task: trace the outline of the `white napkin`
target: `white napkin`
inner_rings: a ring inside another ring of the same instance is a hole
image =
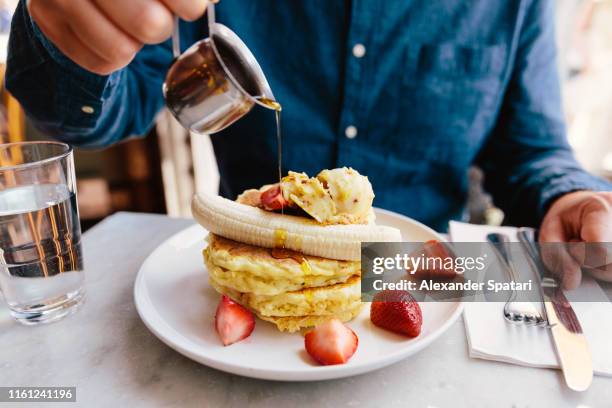
[[[549,330],[542,328],[521,326],[507,323],[503,317],[503,303],[465,302],[464,320],[468,342],[470,357],[499,361],[533,367],[556,368],[560,367]],[[612,377],[612,305],[598,283],[587,275],[578,289],[566,293],[568,300],[577,299],[593,299],[593,302],[572,302],[572,306],[579,320],[592,352],[594,374]],[[450,222],[450,234],[453,242],[485,242],[487,233],[500,232],[507,234],[512,241],[518,241],[516,228],[508,227],[491,227],[455,222]]]

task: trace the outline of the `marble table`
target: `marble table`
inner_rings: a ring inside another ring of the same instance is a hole
[[[295,406],[340,407],[577,407],[612,407],[612,379],[596,377],[586,393],[576,393],[566,389],[560,372],[556,370],[529,368],[474,359],[468,356],[463,323],[461,319],[438,340],[418,354],[380,371],[346,379],[308,383],[282,383],[242,378],[200,365],[173,351],[148,331],[137,315],[132,296],[134,279],[141,264],[153,249],[172,234],[192,224],[192,220],[172,219],[164,216],[129,213],[119,213],[106,219],[84,234],[87,298],[82,310],[62,321],[41,327],[24,327],[12,321],[5,306],[0,306],[0,386],[77,386],[77,403],[66,403],[65,406],[108,407],[188,407],[192,406],[229,407],[291,407]],[[62,406],[56,403],[39,406]],[[20,403],[18,407],[35,405]]]

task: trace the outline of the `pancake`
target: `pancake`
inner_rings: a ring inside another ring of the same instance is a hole
[[[257,316],[261,319],[275,324],[280,331],[295,332],[305,328],[308,328],[316,326],[334,317],[343,322],[348,322],[357,316],[360,312],[363,304],[360,303],[351,309],[340,312],[332,316],[322,316],[314,315],[290,317],[263,316],[259,315]]]
[[[241,243],[211,233],[208,237],[209,245],[203,252],[204,260],[208,268],[209,274],[218,284],[239,292],[270,296],[300,290],[305,288],[320,287],[346,282],[351,276],[360,275],[361,266],[359,261],[345,261],[329,259],[301,254],[293,251],[283,250],[273,250]]]
[[[220,292],[229,296],[235,300],[264,316],[280,316],[331,315],[346,310],[361,302],[360,283],[360,278],[356,276],[351,277],[347,282],[322,287],[302,289],[297,291],[287,292],[276,295],[258,295],[250,293],[243,293],[222,285],[214,277],[210,276],[211,285]]]
[[[352,319],[359,311],[361,307],[360,278],[356,276],[351,277],[348,282],[321,287],[304,289],[272,296],[266,295],[257,295],[250,293],[243,293],[222,285],[214,277],[210,275],[210,283],[217,291],[228,296],[237,302],[252,310],[262,319],[275,323],[280,330],[289,331],[295,331],[301,328],[313,326],[332,317],[345,321]]]

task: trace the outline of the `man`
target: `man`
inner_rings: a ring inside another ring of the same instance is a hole
[[[224,0],[217,8],[217,19],[232,28],[248,45],[258,59],[283,110],[284,168],[316,174],[320,169],[349,165],[369,176],[377,195],[376,205],[409,215],[443,231],[449,219],[461,217],[466,195],[466,171],[473,162],[484,168],[487,188],[513,224],[541,225],[541,240],[612,242],[612,193],[610,184],[583,171],[575,160],[566,139],[561,108],[555,56],[552,0],[465,1],[461,0],[320,1]],[[173,14],[194,22],[181,24],[183,44],[193,43],[207,34],[202,17],[207,0],[32,0],[20,4],[13,21],[6,84],[36,124],[50,135],[78,146],[105,146],[132,135],[144,135],[163,104],[161,84],[172,59],[169,41]],[[221,194],[234,198],[241,190],[274,181],[276,163],[273,114],[258,108],[230,128],[212,137],[221,173]],[[581,272],[574,261],[564,275],[563,282],[568,289],[578,285]]]

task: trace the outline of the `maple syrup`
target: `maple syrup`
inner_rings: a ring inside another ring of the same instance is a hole
[[[277,151],[278,173],[278,179],[280,184],[282,177],[282,145],[281,122],[281,116],[282,106],[277,101],[264,97],[257,97],[256,99],[263,104],[268,107],[275,111],[276,127]]]

